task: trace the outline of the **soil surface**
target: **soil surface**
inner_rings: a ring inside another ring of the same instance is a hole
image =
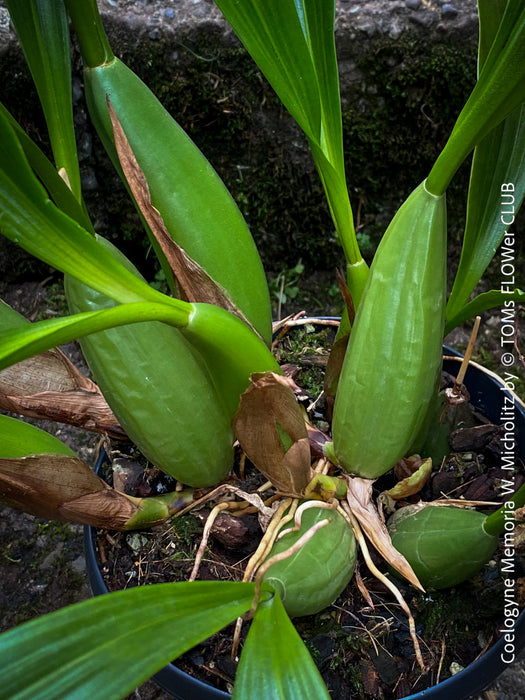
[[[90,596],[82,547],[82,526],[52,523],[0,506],[0,538],[2,554],[0,584],[0,630]],[[62,302],[59,289],[48,284],[29,283],[20,285],[0,285],[0,296],[30,318],[55,315]],[[486,700],[516,700],[525,696],[525,653],[480,697]],[[44,424],[43,426],[67,442],[88,462],[92,461],[99,440],[84,431],[69,427]],[[128,697],[149,699],[170,697],[149,681]],[[85,368],[77,345],[73,343],[65,349],[78,365]],[[462,336],[458,335],[458,343],[462,345]]]

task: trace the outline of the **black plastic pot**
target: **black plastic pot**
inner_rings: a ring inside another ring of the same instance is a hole
[[[428,698],[434,700],[465,700],[474,694],[482,691],[510,665],[503,660],[505,641],[503,636],[483,656],[455,675],[430,688],[408,696],[404,700],[420,700]],[[497,377],[475,366],[470,366],[465,377],[465,384],[470,394],[472,403],[491,421],[497,424],[501,422],[501,411],[505,397],[511,396]],[[154,680],[176,700],[216,700],[230,698],[229,694],[214,688],[188,675],[173,664],[168,664],[154,676]],[[88,576],[94,595],[106,594],[108,591],[98,567],[95,551],[95,528],[86,527],[84,537]],[[521,404],[515,402],[515,433],[521,458],[525,457],[525,410]],[[525,610],[516,620],[514,628],[514,644],[516,655],[525,647]],[[444,360],[444,370],[456,376],[460,364],[453,360]],[[444,347],[444,355],[462,356],[450,348]],[[102,465],[102,457],[96,467],[100,469]]]

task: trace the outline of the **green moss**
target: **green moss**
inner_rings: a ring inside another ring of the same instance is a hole
[[[424,596],[420,596],[414,607],[419,611],[417,615],[417,622],[424,625],[426,637],[431,639],[436,638],[446,637],[448,651],[453,658],[456,648],[464,642],[469,642],[481,632],[489,636],[493,630],[493,617],[501,611],[501,605],[502,585],[500,579],[488,584],[482,580],[482,574],[478,574],[474,579],[455,588],[452,596],[450,590],[432,592],[432,605],[428,604]],[[477,594],[473,596],[472,587],[477,589]]]
[[[334,332],[332,328],[324,327],[319,330],[314,326],[307,324],[290,330],[276,350],[275,355],[280,364],[286,363],[299,366],[300,370],[297,380],[298,384],[314,397],[318,396],[323,389],[325,365],[333,339]]]
[[[56,541],[66,541],[76,536],[77,535],[73,532],[69,523],[52,520],[38,520],[36,523],[36,536],[38,537],[42,536],[50,540],[54,543]]]
[[[59,282],[52,282],[46,286],[46,305],[44,310],[38,312],[34,320],[37,321],[51,317],[68,315],[69,311],[65,295],[62,281]]]
[[[192,552],[194,539],[198,533],[199,537],[202,533],[202,526],[199,520],[192,514],[190,513],[182,517],[175,517],[172,519],[171,534],[175,541],[178,549],[177,554],[172,558],[180,558],[181,550],[188,552]]]
[[[318,667],[322,660],[320,652],[316,645],[311,641],[307,641],[306,646],[314,662]]]

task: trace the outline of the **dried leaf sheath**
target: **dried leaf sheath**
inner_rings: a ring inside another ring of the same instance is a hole
[[[81,460],[75,456],[45,454],[13,459],[0,459],[0,500],[10,506],[39,517],[85,524],[100,528],[124,530],[154,525],[163,521],[184,505],[191,502],[192,491],[188,490],[175,495],[158,498],[140,499],[127,496],[111,488],[101,479]]]
[[[153,205],[147,180],[136,159],[113,107],[108,97],[107,102],[113,128],[115,143],[121,166],[131,191],[140,210],[161,248],[186,299],[191,302],[203,302],[222,307],[237,316],[249,326],[253,331],[257,332],[248,319],[234,303],[225,289],[212,279],[212,277],[173,240],[160,213]]]
[[[384,521],[380,517],[378,512],[372,500],[372,492],[373,480],[358,478],[347,478],[348,489],[347,494],[347,501],[353,514],[368,538],[384,559],[418,589],[424,590],[407,560],[394,547]]]
[[[239,410],[233,420],[233,424],[236,435],[243,449],[254,464],[272,483],[276,489],[287,495],[301,495],[311,478],[309,437],[303,413],[295,398],[293,380],[270,372],[252,374],[251,385],[242,396]]]
[[[125,438],[126,434],[115,417],[98,387],[78,370],[60,350],[54,349],[11,366],[0,372],[0,409],[32,417],[58,421],[98,432],[102,432],[116,438]]]

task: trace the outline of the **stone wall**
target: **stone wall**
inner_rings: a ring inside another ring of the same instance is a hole
[[[342,262],[324,198],[304,137],[281,105],[210,0],[99,0],[113,49],[147,82],[220,172],[245,214],[270,273],[296,264],[300,258],[308,268],[331,269]],[[342,0],[337,3],[336,36],[340,65],[342,104],[349,186],[365,254],[370,253],[398,205],[427,173],[475,80],[477,25],[475,0],[468,0],[456,5],[428,0]],[[131,252],[136,245],[138,221],[87,120],[82,98],[80,62],[75,52],[76,115],[86,197],[100,233],[111,236],[118,230],[126,235]],[[5,12],[0,3],[0,70],[2,99],[34,137],[45,133],[36,98]],[[450,190],[449,201],[451,228],[460,230],[468,168],[464,168]],[[42,274],[27,258],[17,256],[16,265],[10,263],[4,274]],[[0,247],[0,269],[5,266],[6,251]]]

